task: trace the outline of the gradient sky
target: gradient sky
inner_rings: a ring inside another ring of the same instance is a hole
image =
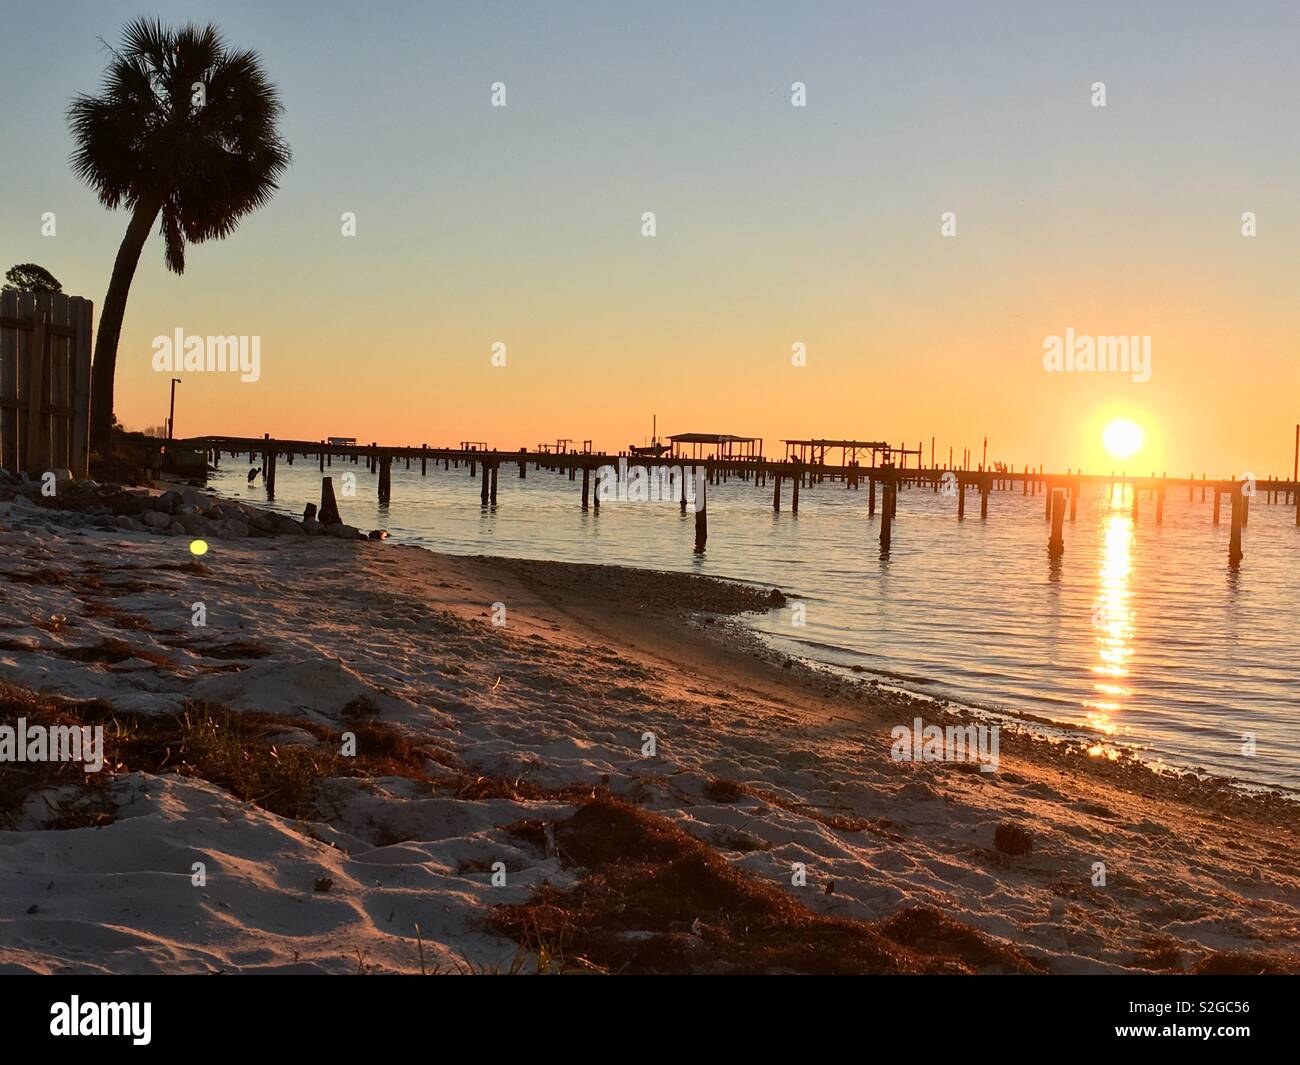
[[[162,423],[168,379],[149,367],[155,334],[260,334],[263,368],[256,385],[190,374],[178,391],[178,434],[350,435],[397,445],[482,440],[506,449],[567,435],[613,450],[645,439],[654,412],[661,432],[716,431],[767,437],[842,436],[975,447],[988,434],[991,459],[1106,470],[1099,429],[1121,413],[1146,426],[1149,442],[1132,471],[1289,474],[1300,405],[1300,251],[1299,10],[1294,4],[724,3],[156,3],[3,1],[0,53],[0,267],[35,260],[99,307],[125,223],[72,177],[64,112],[73,94],[97,90],[110,42],[133,15],[217,22],[232,43],[256,49],[282,93],[294,162],[274,200],[224,241],[191,247],[183,278],[165,272],[160,238],[149,240],[131,292],[119,355],[117,413],[130,428]],[[1070,328],[1081,334],[1151,335],[1152,379],[1043,372],[1043,338]],[[790,106],[791,82],[807,83],[808,107]],[[641,212],[657,212],[658,236],[640,236]],[[57,237],[40,236],[41,212],[57,212]],[[340,236],[341,212],[357,213],[358,236]],[[1242,211],[1257,213],[1258,237],[1240,235]],[[507,84],[508,107],[490,107],[492,82]],[[957,213],[957,237],[939,235],[943,211]],[[492,342],[507,343],[508,366],[490,366]],[[1107,107],[1091,106],[1092,82],[1106,82]],[[790,366],[793,342],[807,345],[807,367]]]

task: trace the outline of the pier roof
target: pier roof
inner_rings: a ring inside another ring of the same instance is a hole
[[[689,443],[724,443],[755,442],[761,438],[723,434],[697,433],[683,433],[668,436],[668,439],[674,442]]]
[[[783,439],[782,443],[789,444],[841,448],[878,449],[886,449],[891,446],[886,442],[877,441],[842,440],[825,439]]]

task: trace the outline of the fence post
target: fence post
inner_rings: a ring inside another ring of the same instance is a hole
[[[28,405],[27,436],[23,465],[30,476],[37,477],[44,472],[46,457],[45,452],[49,437],[42,419],[43,407],[45,354],[47,332],[45,311],[35,311],[33,315],[31,342],[29,349],[28,372]]]

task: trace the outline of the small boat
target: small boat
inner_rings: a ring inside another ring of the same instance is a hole
[[[662,443],[657,436],[657,416],[652,416],[652,436],[651,443],[646,445],[629,445],[628,452],[632,455],[655,457],[660,457],[671,450],[671,445]]]

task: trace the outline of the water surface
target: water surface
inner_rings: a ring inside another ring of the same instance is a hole
[[[890,557],[880,557],[878,517],[867,517],[868,492],[828,482],[801,491],[800,514],[790,515],[788,481],[781,514],[771,511],[772,490],[734,481],[709,487],[709,542],[704,556],[693,554],[694,522],[673,503],[605,503],[598,513],[580,511],[580,483],[559,474],[501,465],[498,507],[483,508],[467,469],[410,469],[395,461],[390,506],[377,504],[376,479],[362,464],[333,466],[336,487],[347,472],[356,476],[356,497],[338,499],[344,520],[361,528],[387,527],[396,539],[442,551],[674,569],[742,579],[781,588],[793,602],[751,622],[767,638],[792,653],[842,667],[865,669],[905,688],[992,709],[1017,711],[1098,730],[1105,743],[1132,745],[1150,760],[1252,781],[1300,787],[1300,656],[1295,645],[1300,589],[1295,576],[1300,540],[1292,508],[1254,499],[1244,539],[1245,561],[1237,573],[1227,568],[1227,525],[1212,526],[1210,505],[1171,488],[1160,526],[1144,493],[1135,523],[1128,490],[1084,489],[1075,523],[1066,524],[1064,559],[1048,560],[1044,497],[994,491],[987,521],[979,519],[978,495],[968,496],[966,520],[957,522],[955,500],[922,488],[901,492]],[[319,501],[320,473],[311,459],[289,464],[278,462],[276,509],[300,515],[305,503]],[[265,504],[263,487],[246,487],[247,464],[226,459],[211,484],[221,493]]]

